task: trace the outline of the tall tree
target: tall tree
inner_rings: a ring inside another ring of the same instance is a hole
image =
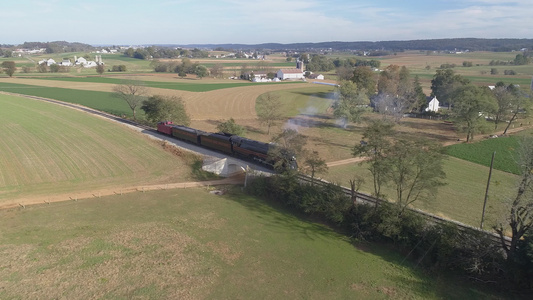
[[[500,237],[502,247],[506,253],[508,261],[513,262],[517,253],[519,242],[526,234],[533,234],[532,228],[533,226],[533,139],[530,137],[522,139],[519,151],[519,164],[521,167],[521,175],[516,194],[510,201],[510,208],[505,223],[501,222],[497,225],[494,228]],[[505,240],[507,227],[509,226],[511,230],[511,242],[508,246]]]
[[[380,73],[378,84],[378,95],[374,100],[376,110],[386,115],[390,115],[394,117],[397,122],[406,114],[416,108],[416,104],[418,100],[417,95],[414,90],[409,71],[405,66],[401,67],[394,65],[389,65],[385,70]]]
[[[485,115],[492,113],[496,110],[497,106],[495,98],[488,88],[479,87],[469,84],[456,89],[454,94],[452,95],[454,104],[452,110],[452,114],[458,122],[461,127],[467,133],[467,142],[472,141],[475,133],[479,127],[481,121],[483,121]]]
[[[146,118],[154,124],[160,121],[172,121],[173,123],[187,126],[190,122],[190,118],[187,113],[185,107],[183,100],[179,97],[167,97],[158,95],[154,95],[145,100],[140,108],[146,113]]]
[[[12,77],[16,70],[16,65],[14,61],[3,61],[1,65],[4,72],[10,77]]]
[[[394,186],[396,193],[396,202],[402,211],[409,205],[418,200],[434,197],[439,186],[445,185],[442,179],[445,178],[442,161],[443,157],[440,146],[421,139],[399,139],[390,147],[386,149],[384,160],[387,160],[386,166],[389,166],[389,171],[391,182]]]
[[[267,126],[267,134],[270,135],[270,128],[277,123],[283,118],[282,110],[282,104],[280,100],[278,95],[275,95],[270,92],[260,96],[256,103],[256,109],[258,118],[260,123]]]
[[[426,95],[423,91],[423,89],[420,83],[418,75],[416,75],[414,81],[413,86],[414,84],[414,92],[416,101],[414,103],[414,107],[412,108],[419,112],[423,112],[423,111],[427,106],[427,102]]]
[[[380,72],[377,86],[378,88],[378,94],[386,94],[392,96],[397,96],[399,87],[400,75],[399,76],[400,67],[396,65],[390,65],[381,72]]]
[[[503,82],[498,82],[492,91],[497,103],[497,108],[494,113],[495,131],[498,127],[498,123],[504,122],[508,123],[503,134],[506,134],[507,131],[520,114],[528,111],[531,105],[531,97],[528,97],[521,92],[513,83],[506,86]]]
[[[342,81],[337,88],[336,91],[338,95],[338,99],[333,103],[334,117],[342,119],[344,128],[346,128],[348,122],[360,122],[361,116],[365,109],[365,108],[370,102],[366,94],[366,90],[362,89],[358,89],[356,84],[351,81]]]
[[[96,68],[96,72],[100,75],[101,75],[105,72],[105,68],[103,64],[98,64]]]
[[[119,84],[113,87],[114,96],[119,98],[125,101],[128,105],[132,111],[134,120],[136,120],[136,109],[146,98],[147,89],[143,82],[139,81],[131,80],[126,80]]]
[[[216,128],[221,132],[237,135],[242,136],[244,137],[246,133],[246,129],[242,126],[237,124],[233,118],[230,118],[229,120],[222,123],[218,124]]]
[[[353,156],[363,156],[369,158],[369,169],[373,178],[374,196],[379,198],[383,196],[381,189],[390,178],[388,162],[385,158],[388,151],[392,144],[391,140],[394,133],[393,129],[394,125],[385,121],[379,120],[376,121],[372,121],[365,129],[363,133],[363,140],[353,148]]]
[[[360,89],[365,88],[368,97],[372,97],[376,92],[376,80],[375,75],[371,68],[367,66],[356,66],[353,72],[353,76],[351,79]]]
[[[441,69],[436,71],[436,73],[431,81],[431,91],[432,89],[431,97],[436,97],[442,103],[447,103],[451,108],[453,98],[451,97],[454,92],[458,87],[463,86],[469,83],[470,81],[460,75],[455,73],[452,69]]]
[[[304,162],[304,171],[311,176],[311,182],[313,182],[313,178],[314,180],[316,174],[322,174],[327,172],[328,168],[328,167],[324,159],[322,159],[317,151],[312,151],[306,158]]]
[[[209,73],[208,69],[204,66],[202,65],[198,65],[195,72],[196,76],[201,79],[201,78],[206,77]]]

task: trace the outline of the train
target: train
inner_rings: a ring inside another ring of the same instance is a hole
[[[163,121],[157,123],[157,131],[162,133],[184,141],[240,158],[258,162],[268,167],[273,168],[277,161],[269,155],[269,151],[278,146],[273,143],[266,143],[223,132],[216,133],[208,132],[181,125],[173,124],[173,121]],[[294,154],[285,148],[278,152],[282,155],[277,160],[282,160],[281,169],[289,169],[296,170],[298,167]]]

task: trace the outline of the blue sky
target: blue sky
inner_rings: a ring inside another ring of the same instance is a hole
[[[18,0],[0,4],[2,27],[0,35],[0,44],[18,44],[28,41],[54,41],[61,40],[94,44],[117,44],[124,45],[169,43],[167,44],[204,44],[239,43],[250,44],[276,42],[284,43],[339,41],[374,41],[469,37],[482,38],[533,38],[531,23],[533,19],[533,3],[529,0],[506,1],[502,0],[401,0],[393,1],[377,0],[369,1],[347,0],[267,0],[263,1],[227,0],[152,0],[146,1],[124,0],[92,0],[88,1],[68,0]]]

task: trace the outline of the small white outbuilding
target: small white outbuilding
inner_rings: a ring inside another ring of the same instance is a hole
[[[428,104],[428,107],[424,110],[427,112],[431,111],[432,112],[438,112],[439,108],[439,102],[437,98],[435,97],[433,97]]]

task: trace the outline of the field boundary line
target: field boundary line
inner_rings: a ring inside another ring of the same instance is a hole
[[[226,185],[239,185],[244,184],[244,176],[234,176],[217,180],[186,182],[149,185],[141,185],[130,187],[110,189],[87,191],[76,193],[67,193],[51,196],[38,196],[11,200],[7,203],[0,204],[0,210],[4,210],[16,208],[26,208],[26,206],[42,204],[48,204],[58,202],[75,201],[83,199],[99,198],[105,196],[120,195],[138,192],[144,192],[160,190],[182,189]]]

